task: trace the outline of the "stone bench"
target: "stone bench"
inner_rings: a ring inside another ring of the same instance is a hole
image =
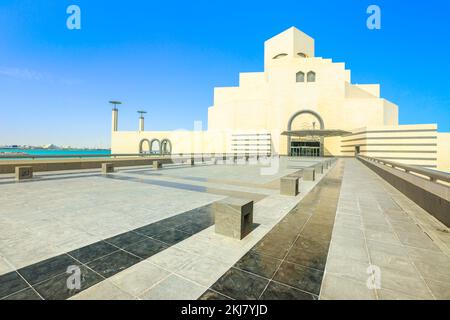
[[[113,173],[114,171],[114,164],[112,163],[102,163],[102,167],[101,165],[102,170],[102,174],[104,174]]]
[[[243,199],[228,197],[213,204],[214,217],[215,221],[215,232],[228,237],[241,240],[252,231],[253,223],[253,201]]]
[[[302,170],[298,170],[294,172],[290,174],[288,175],[290,176],[300,178],[302,177]]]
[[[314,167],[316,175],[317,174],[323,174],[323,167],[322,163],[318,163],[320,164],[316,164]]]
[[[153,161],[153,169],[157,170],[162,168],[162,163],[159,161]]]
[[[304,182],[305,181],[315,181],[315,169],[313,168],[304,168],[302,174]]]
[[[299,193],[299,179],[298,177],[291,174],[280,179],[280,193],[281,195],[292,196],[297,196]]]
[[[18,181],[30,179],[34,178],[33,177],[33,170],[32,166],[18,166],[20,167],[15,167],[15,180]]]

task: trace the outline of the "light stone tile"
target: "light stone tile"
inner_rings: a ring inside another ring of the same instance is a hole
[[[441,266],[446,267],[450,266],[450,258],[441,252],[434,251],[416,248],[410,247],[405,247],[406,254],[415,262],[420,262],[432,264]]]
[[[356,281],[349,279],[333,275],[326,273],[323,280],[321,289],[320,298],[324,300],[377,300],[376,294],[374,289],[369,289],[365,283]]]
[[[400,292],[390,290],[382,289],[381,290],[377,290],[377,293],[379,300],[423,300],[425,299],[422,297],[417,297]],[[424,300],[432,300],[433,300],[431,296]],[[411,294],[415,294],[412,291]]]
[[[425,279],[426,282],[432,293],[436,299],[441,300],[450,300],[450,284],[442,282],[429,279]]]
[[[0,275],[2,275],[10,272],[14,270],[14,267],[4,259],[5,258],[0,257]]]
[[[435,264],[431,264],[430,262],[425,262],[416,260],[415,259],[414,264],[417,268],[424,278],[426,278],[447,283],[450,287],[450,265],[444,266],[439,265]]]
[[[381,242],[387,243],[395,245],[401,245],[401,243],[398,239],[395,233],[387,231],[378,231],[367,229],[365,231],[365,235],[367,239],[367,240],[371,240]]]
[[[198,257],[186,251],[179,249],[173,245],[167,249],[162,251],[157,254],[152,256],[146,260],[168,271],[175,272],[182,268],[185,265],[191,263],[197,259]]]
[[[171,273],[146,261],[143,261],[115,275],[108,279],[110,281],[118,287],[131,295],[136,297],[140,295],[145,291],[149,289],[163,279],[170,275]]]
[[[381,267],[385,267],[397,270],[398,271],[405,275],[410,274],[408,275],[417,276],[417,271],[409,258],[405,256],[394,255],[378,250],[370,250],[369,248],[370,253],[370,257],[372,264]]]
[[[184,265],[176,271],[177,274],[195,282],[208,288],[211,284],[216,282],[231,266],[227,264],[203,257],[199,257],[193,261],[190,261]]]
[[[331,256],[327,259],[326,266],[326,272],[335,276],[351,279],[362,282],[365,282],[369,277],[367,270],[370,265],[368,262],[363,262],[346,257]]]
[[[384,267],[381,267],[381,289],[386,289],[400,292],[405,294],[409,294],[414,291],[414,296],[420,297],[424,299],[428,299],[432,298],[432,297],[424,281],[417,272],[415,276],[413,276],[410,274],[405,274],[404,272]]]
[[[105,280],[93,286],[68,299],[70,300],[135,300],[136,298],[120,289],[107,280]]]
[[[330,246],[328,257],[339,258],[348,258],[356,260],[363,262],[369,262],[369,256],[366,249],[364,247],[357,245],[351,245],[337,244],[332,242]],[[336,237],[331,240],[334,241],[340,238]],[[347,240],[353,240],[352,238]]]
[[[204,287],[187,280],[176,275],[171,275],[159,283],[149,290],[142,294],[139,298],[145,300],[193,300],[198,298],[202,293],[206,291],[208,287]]]
[[[359,228],[356,228],[346,227],[342,225],[335,225],[333,231],[333,237],[341,237],[354,239],[355,238],[360,239],[364,239],[364,235],[363,231]]]

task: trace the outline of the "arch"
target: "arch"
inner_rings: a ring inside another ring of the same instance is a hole
[[[287,56],[289,54],[283,53],[281,53],[273,57],[273,59],[279,59]]]
[[[313,71],[309,71],[307,74],[307,82],[315,82],[316,80],[316,73]]]
[[[316,112],[312,110],[305,109],[297,112],[292,115],[289,120],[287,130],[290,131],[292,130],[292,125],[295,119],[299,116],[303,114],[309,114],[315,117],[319,122],[320,126],[320,130],[324,130],[325,128],[324,122],[321,116]],[[288,151],[287,155],[291,155],[291,136],[288,136],[288,141],[287,145]],[[324,140],[322,136],[320,140],[321,144],[320,156],[323,156],[323,146]]]
[[[150,153],[151,145],[151,144],[149,140],[147,139],[142,139],[139,144],[139,152],[140,154],[144,153],[143,146],[143,145],[146,141],[148,145],[148,149]]]
[[[161,142],[161,154],[171,154],[172,152],[172,144],[170,140],[168,139],[163,139]]]
[[[300,71],[296,73],[296,82],[305,82],[305,76],[304,72]]]
[[[161,144],[160,140],[159,140],[155,138],[150,141],[150,153],[162,154],[161,153]],[[157,150],[155,150],[153,149],[153,145],[156,141],[158,145]]]

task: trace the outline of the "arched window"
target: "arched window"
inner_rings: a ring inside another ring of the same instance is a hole
[[[307,82],[316,82],[316,73],[312,71],[311,71],[307,73]]]
[[[284,53],[280,53],[282,54],[279,54],[273,57],[273,59],[279,59],[287,56],[289,54]]]
[[[300,52],[298,53],[297,54],[297,55],[303,58],[307,58],[307,55],[304,53]]]
[[[301,72],[297,72],[296,75],[296,82],[305,82],[305,76],[304,72],[300,71]]]

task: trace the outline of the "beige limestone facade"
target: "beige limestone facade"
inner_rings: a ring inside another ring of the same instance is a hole
[[[437,124],[411,125],[398,125],[398,106],[380,96],[380,84],[352,84],[351,71],[342,63],[315,56],[315,40],[293,26],[264,43],[264,72],[240,73],[238,86],[214,88],[214,103],[208,110],[208,129],[189,131],[118,131],[118,111],[113,109],[112,153],[160,152],[165,153],[253,153],[298,156],[336,156],[351,157],[358,153],[369,156],[446,171],[450,171],[450,133],[438,133]],[[144,128],[143,119],[139,119],[139,128]]]

